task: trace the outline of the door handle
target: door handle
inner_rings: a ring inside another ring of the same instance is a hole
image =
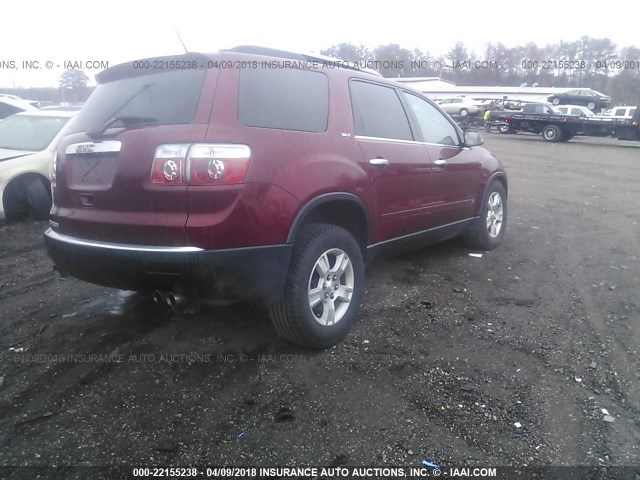
[[[379,167],[384,167],[388,165],[389,163],[390,162],[386,159],[382,158],[376,158],[374,159],[370,159],[369,162],[371,165]]]
[[[440,166],[445,166],[447,163],[447,161],[443,159],[439,159],[434,161],[435,165]]]

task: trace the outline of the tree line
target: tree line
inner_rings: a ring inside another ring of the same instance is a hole
[[[608,38],[592,38],[584,36],[578,40],[571,42],[562,42],[541,47],[531,42],[520,46],[508,47],[500,42],[487,44],[484,52],[478,53],[470,50],[461,42],[457,42],[445,55],[434,55],[416,48],[411,50],[396,44],[381,45],[372,49],[363,44],[341,43],[322,50],[322,54],[350,62],[371,61],[384,77],[436,77],[453,82],[457,85],[498,86],[519,86],[524,84],[551,87],[580,87],[591,88],[612,96],[615,104],[640,104],[640,49],[634,46],[619,48]]]
[[[618,48],[609,38],[592,38],[584,36],[578,40],[571,42],[562,42],[541,47],[531,42],[520,46],[508,47],[500,42],[487,44],[484,52],[478,53],[469,50],[462,42],[457,42],[445,55],[433,55],[418,48],[408,49],[396,44],[381,45],[372,49],[363,44],[341,43],[322,50],[322,54],[348,62],[369,63],[385,77],[436,77],[453,82],[457,85],[498,86],[511,86],[580,87],[591,88],[612,96],[614,104],[640,105],[640,48],[633,46]],[[81,70],[71,69],[64,72],[59,80],[60,88],[20,88],[7,92],[26,98],[42,100],[84,102],[93,89],[88,86],[88,78]]]

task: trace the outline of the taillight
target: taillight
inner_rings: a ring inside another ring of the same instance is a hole
[[[247,169],[251,152],[249,147],[245,145],[227,144],[170,144],[157,147],[152,167],[151,179],[153,184],[176,185],[218,185],[240,183],[243,179]]]
[[[151,180],[154,184],[177,185],[181,185],[185,183],[184,176],[186,157],[187,152],[189,148],[189,144],[168,144],[158,146],[156,150],[152,166]]]
[[[250,148],[245,145],[223,144],[193,144],[189,150],[188,155],[188,183],[192,185],[203,185],[232,184],[242,182],[247,169],[250,157]]]

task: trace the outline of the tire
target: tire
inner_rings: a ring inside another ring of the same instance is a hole
[[[503,134],[507,134],[510,133],[510,129],[509,125],[499,125],[497,128],[499,133]]]
[[[556,106],[560,104],[560,99],[556,97],[557,98],[553,98],[552,103],[553,105],[557,105]]]
[[[459,112],[459,113],[461,117],[465,117],[469,114],[469,110],[465,108],[462,108]]]
[[[465,235],[465,240],[468,245],[473,248],[485,250],[492,250],[502,244],[507,222],[507,198],[505,190],[502,184],[498,181],[493,181],[488,187],[485,193],[478,218],[471,230]]]
[[[11,222],[20,220],[28,215],[28,204],[25,195],[23,186],[19,180],[14,180],[7,185],[2,193],[5,215],[5,219],[7,222]]]
[[[283,298],[277,303],[270,306],[271,321],[279,335],[291,342],[303,346],[324,349],[339,343],[348,333],[355,322],[364,293],[364,264],[362,250],[353,236],[346,230],[335,225],[313,224],[303,228],[295,241]],[[342,268],[342,275],[333,275],[338,268]],[[330,281],[326,281],[325,275],[331,276]],[[310,291],[315,290],[315,295]]]
[[[29,177],[24,181],[23,185],[26,196],[29,203],[31,216],[37,220],[48,220],[52,204],[50,195],[47,189],[41,180],[36,177]]]
[[[544,140],[550,142],[557,142],[561,140],[563,136],[563,132],[558,126],[554,125],[546,125],[542,131],[542,135]]]
[[[594,110],[596,106],[594,102],[588,102],[587,107],[588,109],[593,111]]]

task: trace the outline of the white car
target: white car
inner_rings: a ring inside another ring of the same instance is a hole
[[[30,104],[35,107],[39,107],[39,101],[33,100],[24,99],[15,95],[7,94],[0,93],[0,99],[6,99],[15,100],[19,102],[26,102]]]
[[[481,111],[481,109],[476,102],[465,97],[455,97],[444,99],[438,102],[439,106],[447,113],[450,115],[459,115],[464,117],[470,114],[475,114]]]
[[[564,115],[570,115],[584,117],[594,117],[597,115],[592,111],[585,106],[575,105],[562,105],[554,107],[554,108]]]
[[[0,121],[0,221],[15,219],[29,212],[37,220],[44,220],[48,218],[51,205],[49,174],[56,147],[64,132],[69,121],[77,112],[71,111],[37,110],[12,115]]]
[[[14,114],[25,111],[36,111],[39,109],[33,105],[29,102],[25,100],[21,99],[17,99],[6,97],[0,97],[0,120]]]

